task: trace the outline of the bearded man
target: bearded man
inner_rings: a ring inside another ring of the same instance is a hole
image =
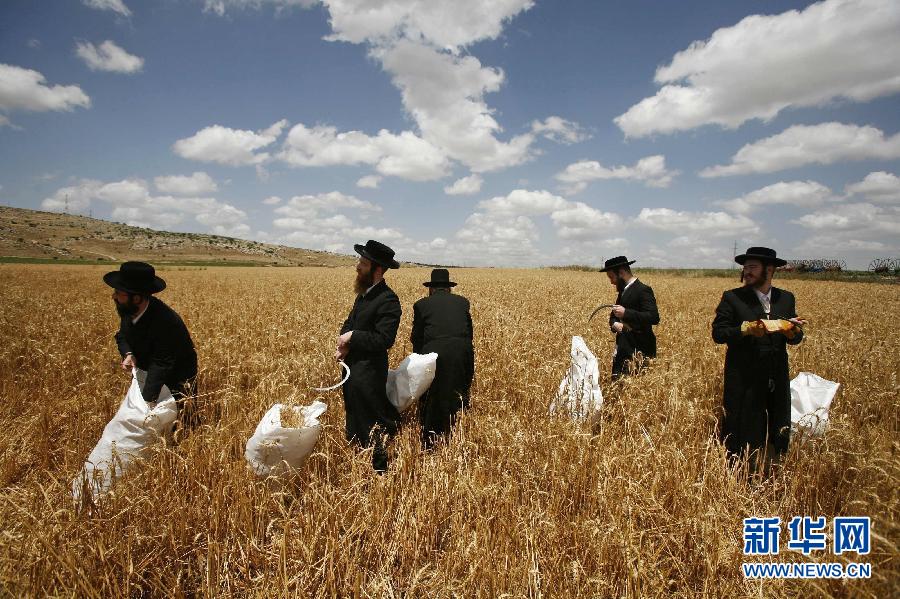
[[[189,332],[180,316],[168,306],[153,295],[167,288],[165,281],[156,275],[152,265],[142,262],[129,261],[122,264],[119,270],[104,274],[103,281],[114,289],[112,297],[121,320],[115,339],[122,358],[121,369],[128,371],[135,367],[148,372],[142,392],[143,399],[149,403],[157,402],[163,384],[168,387],[180,408],[185,398],[195,394],[195,379],[197,372],[197,355]]]
[[[655,358],[657,354],[657,341],[652,326],[659,324],[660,320],[655,296],[651,287],[642,283],[632,273],[631,266],[635,261],[630,261],[623,255],[605,261],[604,267],[600,272],[606,272],[610,282],[618,291],[616,302],[612,307],[609,319],[610,329],[616,337],[616,346],[612,366],[612,379],[615,380],[636,370],[640,367],[644,359]]]
[[[402,313],[398,296],[385,284],[384,275],[387,270],[399,268],[399,263],[394,259],[395,251],[376,240],[370,240],[364,245],[357,244],[353,246],[358,255],[354,287],[357,296],[349,315],[341,328],[334,359],[344,361],[350,369],[350,376],[342,388],[346,415],[346,439],[362,448],[373,447],[372,469],[380,473],[386,471],[388,462],[385,440],[396,433],[400,416],[387,397],[388,352],[394,343]]]
[[[802,342],[804,321],[797,318],[793,293],[772,286],[772,278],[777,267],[787,262],[777,257],[775,250],[763,247],[750,247],[746,253],[735,257],[735,261],[742,266],[742,286],[723,293],[712,327],[713,341],[727,345],[724,374],[723,417],[720,423],[720,435],[731,457],[748,454],[752,469],[777,459],[787,451],[790,431],[790,394],[787,346]]]

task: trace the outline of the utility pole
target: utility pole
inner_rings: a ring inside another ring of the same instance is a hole
[[[737,255],[737,243],[735,239],[733,249],[733,254],[732,258],[736,257]],[[736,268],[736,264],[733,259],[731,265],[732,270]]]
[[[69,208],[69,203],[68,199],[69,197],[68,192],[65,196],[65,205],[64,210],[65,214],[68,214],[69,213],[68,206]]]

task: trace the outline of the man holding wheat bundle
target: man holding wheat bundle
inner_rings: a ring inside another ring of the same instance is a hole
[[[379,473],[386,471],[389,462],[384,439],[396,433],[400,415],[387,397],[386,386],[388,371],[388,351],[394,343],[402,313],[401,305],[397,296],[388,286],[383,277],[387,270],[399,268],[399,263],[394,259],[395,251],[376,240],[370,240],[364,245],[357,244],[353,247],[359,255],[354,286],[357,296],[350,313],[340,330],[335,355],[335,360],[343,360],[350,369],[350,376],[342,388],[346,415],[345,431],[347,440],[362,447],[373,447],[372,467]]]
[[[736,457],[746,453],[753,469],[778,459],[787,451],[790,431],[790,394],[787,346],[802,342],[804,321],[797,318],[793,293],[771,286],[776,267],[785,265],[786,261],[777,257],[775,250],[763,247],[750,247],[746,253],[735,257],[735,261],[742,266],[742,287],[724,292],[711,328],[715,343],[727,344],[724,375],[724,415],[720,424],[720,435],[730,455]]]

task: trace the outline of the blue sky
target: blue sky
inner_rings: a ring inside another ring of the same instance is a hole
[[[786,258],[835,257],[864,269],[873,257],[900,255],[900,3],[890,0],[725,2],[478,0],[439,2],[420,0],[73,0],[69,2],[6,0],[0,14],[0,204],[85,214],[132,224],[179,231],[208,232],[351,254],[353,244],[373,237],[393,246],[402,260],[474,265],[596,264],[622,252],[645,266],[728,266],[733,246],[770,245]]]

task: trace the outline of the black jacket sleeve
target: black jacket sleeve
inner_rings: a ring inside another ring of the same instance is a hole
[[[639,307],[635,309],[626,308],[622,317],[622,321],[636,329],[645,329],[651,326],[659,324],[660,319],[654,294],[652,288],[648,286],[643,287],[639,300]]]
[[[123,329],[126,326],[123,318],[119,329],[115,335],[115,339],[120,355],[124,359],[125,355],[133,352],[127,341]]]
[[[742,339],[741,326],[741,321],[737,321],[734,307],[730,299],[733,295],[726,291],[723,295],[719,304],[716,310],[716,314],[712,326],[712,336],[714,341],[719,344],[728,343],[728,344],[737,342]]]
[[[795,327],[794,332],[794,337],[791,339],[786,338],[786,343],[790,345],[798,345],[803,339],[803,330],[799,327]],[[793,294],[789,294],[789,307],[785,316],[792,318],[796,318],[797,314],[796,312],[795,299]]]
[[[364,353],[370,353],[388,351],[394,343],[402,315],[402,311],[400,303],[396,296],[384,300],[377,308],[374,331],[354,330],[350,343],[351,351],[355,350]]]

